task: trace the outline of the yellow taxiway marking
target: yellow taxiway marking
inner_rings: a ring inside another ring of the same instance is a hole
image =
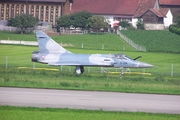
[[[29,69],[42,70],[48,70],[55,71],[59,71],[59,69],[47,68],[36,68],[22,67],[18,67],[18,69]],[[153,75],[150,73],[136,72],[124,72],[124,74],[128,74],[137,75],[141,74],[142,75]],[[110,74],[119,74],[122,72],[107,72]]]
[[[151,73],[147,73],[139,72],[124,72],[124,74],[131,74],[138,75],[136,74],[149,75],[153,75]],[[109,74],[120,74],[122,72],[109,72]]]
[[[59,71],[59,69],[46,68],[34,68],[22,67],[18,67],[18,69],[29,69],[42,70],[46,70]]]

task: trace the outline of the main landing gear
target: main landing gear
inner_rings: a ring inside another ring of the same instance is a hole
[[[74,73],[75,74],[83,74],[84,72],[84,67],[82,66],[76,66]]]

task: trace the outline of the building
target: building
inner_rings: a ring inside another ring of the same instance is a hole
[[[137,20],[136,21],[140,19],[143,20],[143,21],[145,25],[145,29],[149,30],[150,28],[151,30],[154,29],[161,30],[165,28],[168,28],[173,22],[173,16],[171,12],[170,8],[161,8],[160,3],[159,5],[159,0],[139,0],[139,5],[138,3],[137,9],[134,15],[133,19]]]
[[[41,21],[44,22],[48,22],[52,24],[54,26],[56,26],[56,21],[60,16],[65,15],[76,12],[86,10],[94,14],[95,15],[100,15],[105,17],[109,22],[111,26],[111,27],[116,26],[117,26],[118,22],[122,20],[126,20],[130,22],[135,28],[136,26],[137,20],[142,19],[147,26],[146,27],[153,25],[155,26],[160,25],[154,29],[164,28],[168,27],[175,19],[179,14],[180,16],[180,0],[0,0],[0,20],[7,20],[12,17],[23,14],[30,14],[37,18]],[[147,29],[151,29],[153,28],[149,28]]]
[[[150,29],[163,29],[167,27],[171,24],[172,24],[173,17],[176,17],[180,12],[180,0],[105,0],[74,0],[72,7],[71,13],[77,12],[79,11],[86,10],[94,14],[95,15],[99,15],[104,16],[109,22],[110,20],[111,27],[116,26],[118,22],[122,20],[126,20],[130,22],[135,28],[136,26],[138,19],[142,19],[145,24],[145,28]],[[156,27],[151,27],[151,26],[155,26]],[[171,10],[173,11],[171,14]]]
[[[0,20],[8,20],[9,18],[17,16],[23,14],[28,14],[33,15],[33,16],[38,18],[39,20],[44,22],[48,22],[55,26],[56,25],[56,21],[59,17],[63,15],[70,14],[70,7],[72,4],[73,0],[1,0],[0,3]]]
[[[175,22],[177,16],[180,16],[180,0],[159,0],[159,4],[161,8],[169,8],[171,10],[173,17],[173,21]]]
[[[132,19],[138,5],[138,1],[140,0],[74,0],[73,4],[72,5],[72,9],[71,13],[77,12],[79,11],[86,10],[94,14],[95,15],[100,15],[105,17],[110,23],[111,27],[113,27],[114,23],[116,23],[120,21],[121,20],[125,20],[132,21]]]

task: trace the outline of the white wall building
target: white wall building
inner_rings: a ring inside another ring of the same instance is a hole
[[[166,16],[163,21],[164,21],[164,27],[167,28],[173,23],[173,16],[171,10],[169,9],[166,15]]]

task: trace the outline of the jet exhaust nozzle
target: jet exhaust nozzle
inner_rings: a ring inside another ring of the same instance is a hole
[[[38,55],[39,51],[34,51],[32,54],[31,60],[33,61],[31,62],[38,62]]]

